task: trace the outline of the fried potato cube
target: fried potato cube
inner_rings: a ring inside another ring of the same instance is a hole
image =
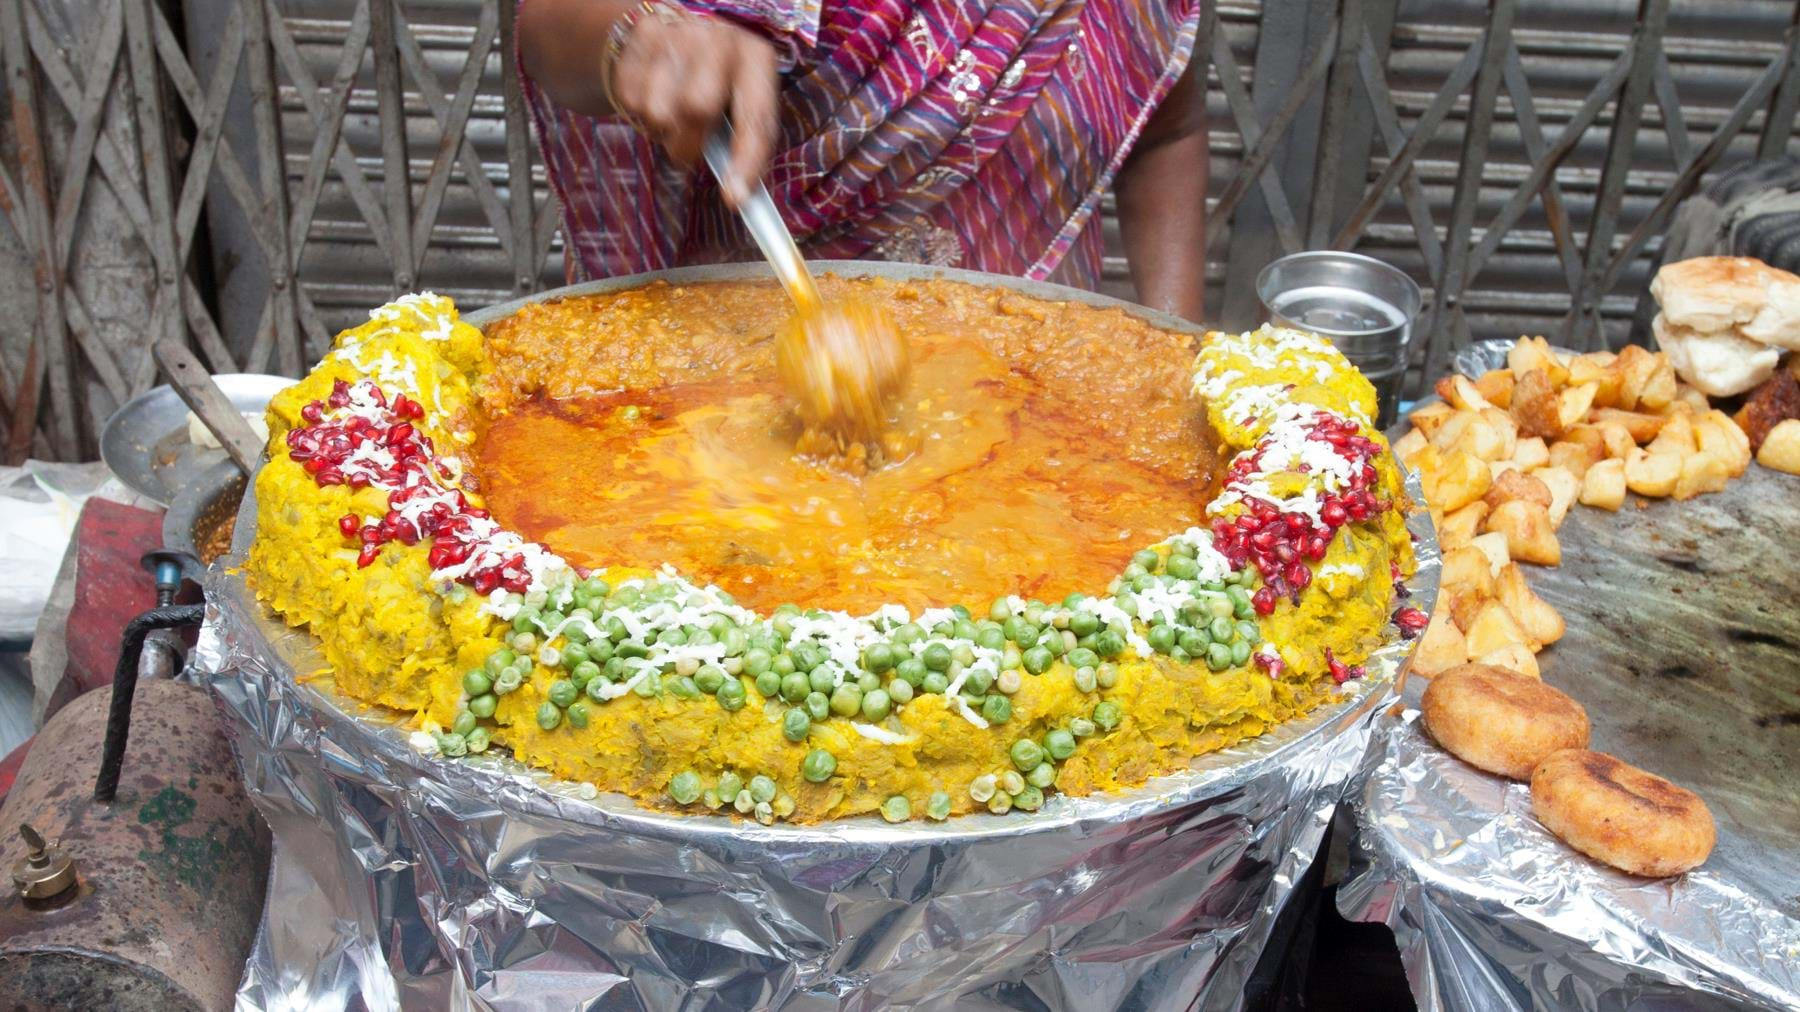
[[[1535,680],[1541,680],[1540,667],[1534,654],[1526,645],[1515,643],[1473,659],[1477,663],[1498,667]]]
[[[1661,416],[1612,408],[1599,408],[1591,412],[1590,419],[1604,428],[1609,423],[1619,425],[1626,429],[1635,443],[1641,444],[1649,442],[1659,433],[1667,419]]]
[[[1566,625],[1561,615],[1550,605],[1535,594],[1527,584],[1522,570],[1515,562],[1502,568],[1495,584],[1497,597],[1524,632],[1534,650],[1561,639],[1566,630]]]
[[[1621,383],[1621,374],[1614,366],[1614,360],[1609,353],[1589,353],[1574,358],[1569,365],[1571,386],[1595,385],[1595,393],[1592,407],[1617,407]]]
[[[1550,445],[1548,452],[1548,466],[1557,467],[1568,471],[1578,479],[1582,478],[1588,469],[1602,457],[1603,451],[1597,453],[1585,444],[1567,440],[1562,440]]]
[[[1636,410],[1643,392],[1657,368],[1656,356],[1641,346],[1628,345],[1619,351],[1616,365],[1621,377],[1621,385],[1618,400],[1618,407],[1627,410]]]
[[[1466,648],[1471,656],[1483,656],[1516,645],[1528,646],[1528,638],[1509,611],[1499,601],[1491,601],[1483,608],[1465,633]]]
[[[1428,501],[1448,514],[1482,497],[1491,483],[1491,475],[1485,461],[1459,449],[1444,454],[1438,468],[1421,471],[1421,482]]]
[[[1464,546],[1446,551],[1443,557],[1440,585],[1446,588],[1453,587],[1472,591],[1479,597],[1487,599],[1495,598],[1497,586],[1493,568],[1487,555],[1474,546]]]
[[[1508,555],[1513,559],[1548,566],[1559,565],[1561,557],[1560,546],[1549,518],[1547,505],[1524,499],[1515,499],[1502,503],[1491,510],[1484,524],[1486,532],[1502,534],[1505,538]]]
[[[1723,457],[1702,451],[1696,451],[1681,458],[1681,468],[1672,496],[1678,500],[1687,500],[1704,493],[1717,492],[1724,489],[1731,475],[1732,461]]]
[[[1447,551],[1470,543],[1479,532],[1481,523],[1485,518],[1490,508],[1482,500],[1475,500],[1452,512],[1448,513],[1436,524],[1441,546]]]
[[[1550,348],[1545,337],[1520,337],[1508,354],[1508,365],[1516,378],[1533,369],[1543,369],[1554,386],[1559,387],[1568,381],[1569,369]]]
[[[1746,470],[1751,459],[1751,443],[1748,435],[1720,410],[1712,409],[1694,420],[1694,430],[1697,443],[1702,452],[1715,454],[1730,462],[1732,476],[1741,475]]]
[[[1560,424],[1559,432],[1579,423],[1587,417],[1594,403],[1599,387],[1598,383],[1591,382],[1574,386],[1563,389],[1558,396],[1557,408]]]
[[[1652,367],[1639,393],[1639,407],[1646,410],[1659,411],[1670,406],[1675,402],[1678,391],[1678,381],[1673,367],[1666,354],[1659,352],[1651,354]]]
[[[1787,419],[1776,424],[1765,437],[1756,457],[1757,462],[1765,467],[1791,474],[1800,474],[1800,419]]]
[[[1549,462],[1549,454],[1547,445],[1543,437],[1533,437],[1517,439],[1512,459],[1520,468],[1528,472]]]
[[[1500,571],[1511,559],[1507,542],[1504,534],[1495,532],[1482,534],[1470,540],[1470,546],[1476,548],[1488,557],[1491,571],[1496,577]]]
[[[1547,466],[1535,469],[1529,474],[1544,483],[1550,492],[1551,498],[1549,513],[1553,527],[1560,528],[1569,510],[1580,494],[1581,479],[1572,472],[1559,466]]]
[[[1491,429],[1501,437],[1501,448],[1498,457],[1489,459],[1508,459],[1514,456],[1519,433],[1518,425],[1508,412],[1499,408],[1489,407],[1481,410],[1480,414]]]
[[[1435,389],[1440,397],[1457,409],[1477,411],[1492,405],[1480,392],[1474,382],[1459,374],[1451,374],[1440,379],[1435,385]]]
[[[1505,502],[1521,499],[1539,503],[1547,509],[1552,501],[1550,489],[1539,479],[1516,469],[1497,474],[1484,496],[1484,501],[1490,506],[1490,513]]]
[[[1565,424],[1562,419],[1560,398],[1544,369],[1534,369],[1517,375],[1509,410],[1520,431],[1529,436],[1557,437],[1564,430]]]
[[[1423,431],[1415,427],[1411,429],[1391,445],[1391,450],[1395,457],[1410,469],[1417,469],[1414,460],[1419,452],[1430,445]]]
[[[1474,381],[1476,389],[1487,402],[1502,409],[1509,407],[1515,385],[1515,377],[1511,370],[1502,368],[1488,371]]]
[[[1672,452],[1684,456],[1695,453],[1698,449],[1692,424],[1688,415],[1682,413],[1669,416],[1647,448],[1650,453]]]
[[[1625,460],[1625,475],[1627,487],[1636,494],[1653,498],[1667,497],[1672,494],[1679,479],[1681,468],[1681,456],[1674,452],[1652,453],[1642,448],[1637,448]]]
[[[1685,404],[1692,408],[1695,414],[1702,414],[1709,410],[1711,406],[1705,394],[1697,388],[1678,381],[1676,399],[1676,403]]]
[[[1466,663],[1469,658],[1464,635],[1450,617],[1446,609],[1440,608],[1435,610],[1427,627],[1411,657],[1411,670],[1425,676],[1430,676],[1452,667]]]
[[[1432,437],[1432,442],[1447,454],[1457,451],[1468,453],[1484,462],[1505,458],[1506,435],[1497,430],[1480,411],[1457,411],[1445,422]]]
[[[1582,504],[1615,512],[1621,508],[1626,490],[1625,461],[1615,458],[1594,463],[1584,474],[1579,500]]]
[[[1415,408],[1408,416],[1408,420],[1417,428],[1423,432],[1428,439],[1434,437],[1438,430],[1457,410],[1450,405],[1441,401],[1427,404]]]

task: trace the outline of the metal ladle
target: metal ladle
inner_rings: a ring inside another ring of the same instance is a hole
[[[871,440],[886,426],[888,403],[901,388],[910,370],[910,351],[885,311],[862,302],[825,302],[765,186],[758,180],[737,208],[748,230],[796,306],[796,315],[776,335],[777,373],[798,402],[801,416],[808,426],[852,443]],[[730,126],[722,124],[702,145],[705,160],[722,185],[730,174]]]

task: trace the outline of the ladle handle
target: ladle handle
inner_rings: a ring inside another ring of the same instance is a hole
[[[762,182],[757,180],[737,209],[748,231],[801,312],[810,311],[819,304],[819,293],[794,240]],[[706,139],[703,146],[704,159],[722,185],[730,174],[730,152],[732,133],[729,124],[723,122]]]

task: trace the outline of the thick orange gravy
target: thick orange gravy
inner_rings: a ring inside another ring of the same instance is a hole
[[[688,577],[713,582],[760,610],[788,601],[863,614],[891,601],[914,609],[960,603],[976,607],[1010,592],[1045,599],[1103,588],[1136,549],[1200,523],[1214,476],[1210,434],[1184,387],[1191,354],[1185,341],[1119,313],[1002,297],[982,289],[934,281],[912,286],[858,284],[864,296],[884,297],[911,338],[915,365],[896,423],[917,448],[902,462],[859,477],[794,456],[798,421],[768,362],[746,349],[733,368],[675,370],[670,382],[611,392],[575,392],[565,371],[552,382],[518,385],[514,401],[495,410],[474,454],[473,470],[495,519],[586,567],[671,563]],[[595,334],[591,340],[668,341],[646,355],[692,362],[673,347],[719,327],[721,341],[744,340],[740,321],[780,298],[772,286],[712,285],[665,290],[654,327],[636,335]],[[514,354],[532,347],[530,319],[505,332]],[[567,338],[567,320],[541,330]],[[671,322],[680,320],[682,337],[668,342]],[[566,363],[569,352],[559,339],[555,360]]]

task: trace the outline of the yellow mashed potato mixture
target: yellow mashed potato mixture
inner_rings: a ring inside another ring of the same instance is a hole
[[[260,599],[317,638],[338,690],[367,703],[415,714],[445,756],[508,748],[521,760],[658,807],[805,822],[877,812],[891,821],[1040,808],[1053,796],[1125,789],[1310,710],[1396,632],[1396,580],[1412,568],[1399,474],[1373,424],[1374,391],[1326,342],[1273,329],[1194,341],[1120,312],[949,283],[827,279],[826,292],[883,304],[912,342],[915,366],[884,446],[865,459],[822,461],[794,452],[799,426],[775,376],[771,339],[786,311],[773,287],[750,284],[667,285],[535,305],[478,333],[440,296],[411,296],[379,309],[271,407],[270,461],[257,476],[258,527],[247,568]]]

